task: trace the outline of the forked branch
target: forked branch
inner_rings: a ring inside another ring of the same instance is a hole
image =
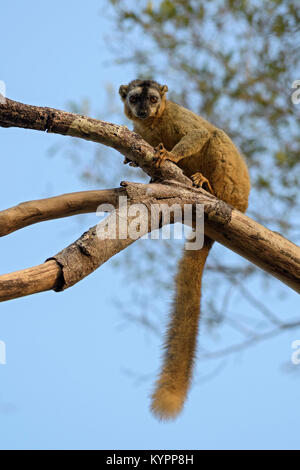
[[[190,204],[195,208],[197,204],[203,204],[205,215],[205,234],[244,257],[279,279],[300,294],[300,248],[277,233],[273,232],[201,189],[194,188],[191,182],[176,165],[168,161],[158,170],[154,165],[154,150],[142,138],[125,127],[54,109],[31,106],[6,99],[0,106],[0,127],[23,127],[77,137],[98,142],[116,149],[127,158],[135,162],[158,183],[147,185],[128,183],[122,188],[111,190],[80,193],[24,203],[0,213],[0,235],[4,235],[30,224],[40,221],[92,211],[101,203],[110,203],[116,207],[118,195],[127,195],[129,206],[136,203],[143,204],[149,212],[140,219],[141,229],[137,238],[141,237],[153,229],[149,215],[154,206],[165,204],[171,206],[176,203],[182,210],[185,204]],[[136,240],[129,236],[102,239],[97,236],[96,225],[75,242],[41,265],[21,271],[0,276],[0,300],[6,300],[50,289],[61,290],[68,288],[89,274],[115,254],[121,251]],[[119,220],[119,207],[105,219],[108,224],[110,219]],[[134,218],[127,217],[127,228]],[[160,226],[167,222],[160,218]]]

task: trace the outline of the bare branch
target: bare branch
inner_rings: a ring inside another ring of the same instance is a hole
[[[118,203],[118,198],[122,193],[126,194],[122,188],[117,188],[113,189],[85,191],[65,194],[49,198],[24,202],[0,212],[0,237],[30,225],[43,221],[67,217],[79,214],[95,212],[100,204],[110,204],[115,207]]]
[[[0,276],[0,301],[4,301],[53,289],[55,290],[62,282],[62,269],[56,261],[52,260],[40,265]]]
[[[261,334],[256,334],[252,335],[249,339],[222,349],[215,351],[211,352],[203,351],[203,349],[199,355],[199,359],[209,359],[224,358],[224,356],[232,354],[243,350],[260,342],[278,335],[280,333],[284,330],[295,329],[300,328],[300,320],[296,320],[296,321],[284,323],[276,327],[271,330]]]
[[[300,293],[300,248],[279,235],[265,228],[211,195],[193,187],[186,187],[178,183],[174,184],[153,184],[147,185],[135,183],[125,183],[128,200],[128,204],[141,203],[147,208],[148,213],[141,222],[141,229],[138,238],[156,228],[151,225],[151,211],[158,203],[170,205],[177,204],[183,209],[185,204],[203,204],[206,216],[205,233],[258,265],[287,284],[296,291]],[[97,227],[93,227],[75,242],[50,259],[56,260],[62,271],[59,277],[61,284],[57,285],[57,276],[54,281],[53,273],[51,273],[52,284],[50,288],[57,290],[63,290],[73,285],[92,272],[111,257],[128,246],[135,241],[127,234],[126,238],[120,238],[117,232],[113,238],[102,239],[97,236]],[[14,293],[9,298],[35,293],[33,288],[29,293],[21,271],[10,275],[0,276],[0,285],[4,282],[7,289]],[[110,218],[116,217],[117,221],[122,220],[121,208],[116,210],[104,220],[109,223]],[[2,288],[2,296],[0,300],[7,300],[7,293]],[[127,226],[129,226],[133,218],[128,217]],[[160,226],[169,222],[162,220]],[[12,288],[8,286],[11,278]]]
[[[164,165],[158,169],[153,165],[154,158],[154,152],[152,147],[147,143],[137,134],[129,130],[126,126],[122,126],[72,113],[45,107],[41,107],[28,105],[5,98],[0,103],[0,127],[17,127],[26,128],[75,137],[99,143],[114,148],[127,158],[135,163],[154,179],[159,180],[167,180],[174,179],[191,186],[192,184],[191,180],[185,176],[179,167],[170,161],[166,161]]]

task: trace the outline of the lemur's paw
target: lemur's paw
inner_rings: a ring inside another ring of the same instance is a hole
[[[132,161],[126,157],[125,157],[123,161],[123,164],[129,164],[129,166],[136,167],[138,167],[138,164]]]
[[[214,195],[214,192],[212,188],[208,179],[201,174],[203,173],[198,172],[191,176],[191,178],[194,184],[194,186],[202,188],[209,191],[210,193]],[[206,188],[207,186],[207,189]]]
[[[177,161],[175,156],[173,156],[171,152],[167,151],[162,143],[161,143],[154,149],[155,151],[154,157],[156,161],[155,164],[156,168],[158,168],[166,161],[164,160],[169,160],[175,163]]]

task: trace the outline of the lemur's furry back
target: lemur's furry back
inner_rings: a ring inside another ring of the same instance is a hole
[[[161,166],[166,158],[175,162],[194,183],[210,191],[219,198],[244,212],[247,207],[250,188],[250,182],[246,164],[231,140],[224,132],[194,113],[166,99],[167,86],[159,84],[152,80],[135,80],[126,85],[121,85],[119,92],[124,103],[125,114],[134,122],[134,131],[141,135],[149,144],[156,148],[157,166]],[[182,409],[192,377],[192,370],[196,347],[200,304],[202,275],[206,259],[213,242],[205,235],[203,249],[197,250],[185,251],[176,276],[176,292],[165,347],[164,365],[152,397],[152,411],[161,418],[174,418]]]

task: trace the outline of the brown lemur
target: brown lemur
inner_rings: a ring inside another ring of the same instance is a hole
[[[134,131],[155,148],[157,160],[155,165],[159,166],[167,159],[175,163],[182,169],[184,174],[192,179],[194,184],[208,190],[218,198],[228,203],[243,212],[247,209],[250,183],[247,167],[242,156],[226,133],[196,114],[166,99],[167,86],[151,80],[135,80],[126,85],[120,86],[119,92],[124,103],[125,115],[134,122]],[[182,409],[191,381],[197,338],[200,309],[201,284],[204,265],[213,241],[204,235],[204,244],[201,250],[185,250],[179,265],[176,281],[176,290],[171,317],[166,339],[164,361],[161,373],[156,383],[156,388],[152,396],[152,411],[162,419],[174,418]]]

